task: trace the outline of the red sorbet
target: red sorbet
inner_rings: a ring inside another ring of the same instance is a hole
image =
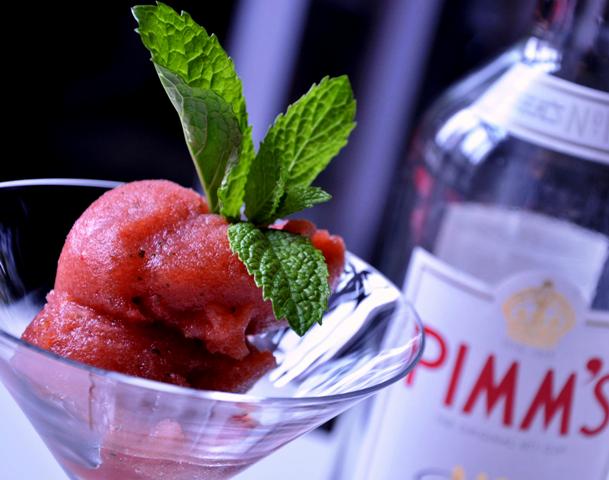
[[[25,340],[63,356],[102,368],[185,386],[239,392],[244,391],[275,364],[271,353],[258,351],[246,340],[246,335],[285,326],[274,318],[270,301],[262,300],[262,293],[240,260],[230,251],[225,218],[209,213],[205,201],[195,192],[167,181],[141,181],[123,185],[104,194],[85,211],[70,231],[60,257],[54,289],[47,298],[48,303],[22,335]],[[323,253],[329,268],[331,285],[335,284],[343,268],[345,248],[341,239],[302,220],[298,228],[294,220],[283,225],[283,229],[308,236]]]
[[[260,352],[250,344],[248,355],[238,360],[224,355],[215,355],[208,352],[199,340],[185,338],[176,330],[157,323],[138,324],[133,322],[119,320],[99,313],[92,309],[70,301],[65,295],[51,292],[46,306],[28,327],[22,338],[27,341],[62,356],[108,370],[193,388],[228,391],[242,393],[248,390],[258,378],[275,365],[274,356],[268,351]]]

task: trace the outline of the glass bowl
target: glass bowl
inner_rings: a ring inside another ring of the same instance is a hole
[[[107,371],[62,358],[20,340],[21,333],[43,305],[46,293],[52,288],[58,256],[71,225],[93,200],[117,183],[91,180],[43,179],[0,183],[0,378],[69,477],[73,479],[117,480],[146,479],[228,479],[288,442],[318,426],[386,386],[405,376],[417,363],[423,348],[423,332],[420,320],[395,286],[357,257],[348,253],[346,269],[322,322],[301,338],[289,330],[251,339],[273,350],[278,364],[247,394],[195,390]]]

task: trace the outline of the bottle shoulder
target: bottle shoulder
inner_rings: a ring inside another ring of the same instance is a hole
[[[561,170],[583,173],[589,172],[605,182],[609,181],[609,94],[570,82],[550,74],[554,68],[551,63],[530,63],[521,45],[460,82],[439,99],[428,111],[412,139],[410,156],[423,163],[432,174],[454,185],[457,190],[467,191],[478,172],[493,169],[500,173],[502,169],[518,164],[523,168],[546,168],[550,165]]]

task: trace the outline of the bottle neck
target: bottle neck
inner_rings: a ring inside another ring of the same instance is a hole
[[[605,91],[609,90],[609,0],[539,0],[536,12],[537,21],[531,36],[525,44],[524,55],[527,61],[545,64],[548,71],[557,76]]]

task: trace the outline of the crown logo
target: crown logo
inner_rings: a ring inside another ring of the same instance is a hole
[[[510,296],[503,305],[503,312],[507,325],[507,332],[510,338],[519,343],[539,348],[553,348],[564,335],[575,326],[575,312],[566,298],[555,290],[553,282],[546,280],[541,286],[524,289]]]

